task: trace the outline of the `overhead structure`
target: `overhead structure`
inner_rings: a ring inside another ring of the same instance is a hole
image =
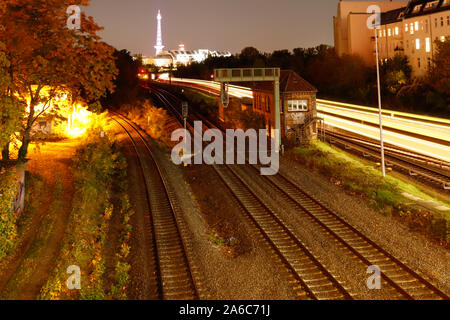
[[[164,48],[163,44],[162,43],[162,32],[161,23],[162,17],[160,11],[161,10],[158,10],[157,21],[157,39],[156,44],[154,47],[156,50],[156,56],[162,52]]]
[[[221,88],[221,93],[222,101],[227,101],[228,93],[228,83],[233,82],[246,82],[269,81],[273,81],[274,83],[275,116],[275,126],[281,133],[280,108],[280,68],[229,68],[225,69],[214,69],[214,80],[222,83]],[[279,150],[281,143],[281,134],[278,134],[278,140],[276,144],[277,150]]]

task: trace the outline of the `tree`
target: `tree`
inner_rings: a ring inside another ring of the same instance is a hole
[[[114,82],[114,93],[109,92],[105,98],[101,99],[102,105],[108,108],[111,107],[118,109],[125,104],[134,104],[140,99],[141,89],[139,86],[139,80],[137,76],[139,71],[142,67],[141,60],[133,58],[127,50],[120,50],[122,51],[115,50],[114,55],[116,62],[116,66],[118,70],[118,74]]]
[[[6,47],[5,47],[4,43],[0,42],[0,150],[2,150],[2,160],[9,160],[9,144],[12,134],[16,131],[20,124],[26,105],[13,96],[10,89],[11,85],[11,79],[9,75],[9,69],[11,65],[5,54]],[[3,31],[3,27],[0,25],[0,31]]]
[[[82,100],[88,104],[91,110],[96,111],[100,109],[99,99],[108,91],[113,92],[113,80],[117,71],[114,62],[113,49],[101,41],[97,33],[101,29],[94,21],[92,17],[81,16],[80,29],[68,29],[66,9],[71,5],[76,4],[85,6],[89,5],[89,0],[79,0],[75,1],[63,0],[3,0],[6,12],[0,18],[0,25],[5,26],[5,32],[0,34],[0,40],[6,44],[5,54],[10,63],[9,74],[11,81],[9,88],[11,95],[17,97],[21,103],[28,102],[28,108],[21,134],[21,146],[19,150],[19,159],[25,159],[31,139],[31,129],[36,120],[52,108],[57,110],[58,106],[54,99],[62,92],[70,93],[72,102]]]
[[[434,55],[433,64],[429,76],[429,81],[432,87],[446,98],[448,105],[450,102],[450,37],[447,37],[445,42],[440,41],[436,41],[436,54]]]
[[[381,76],[383,80],[382,87],[383,85],[383,92],[386,94],[390,94],[394,95],[397,94],[398,90],[410,82],[411,78],[412,69],[409,64],[408,57],[397,54],[392,58],[387,59],[387,61],[383,62],[381,66]]]

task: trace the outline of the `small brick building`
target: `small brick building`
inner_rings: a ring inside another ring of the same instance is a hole
[[[317,89],[292,70],[282,70],[280,76],[280,109],[281,135],[282,139],[294,139],[297,141],[301,141],[313,139],[317,138],[317,120],[316,97]],[[256,82],[252,84],[253,94],[253,103],[252,108],[254,112],[264,115],[266,122],[266,128],[270,130],[275,127],[275,111],[273,82]]]

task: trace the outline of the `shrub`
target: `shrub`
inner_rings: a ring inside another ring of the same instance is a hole
[[[0,172],[0,260],[6,257],[11,250],[15,247],[16,241],[18,235],[16,223],[17,217],[13,211],[12,205],[17,193],[17,179],[14,170],[8,170],[2,169]]]

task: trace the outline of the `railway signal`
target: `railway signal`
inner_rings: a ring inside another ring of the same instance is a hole
[[[224,107],[229,106],[223,103],[229,102],[228,87],[229,83],[234,82],[244,82],[267,81],[273,82],[274,86],[275,112],[275,128],[281,132],[280,107],[280,68],[230,68],[226,69],[214,69],[214,80],[221,83],[221,93],[222,103]],[[274,139],[276,139],[276,152],[280,151],[281,143],[281,134],[274,135]]]

